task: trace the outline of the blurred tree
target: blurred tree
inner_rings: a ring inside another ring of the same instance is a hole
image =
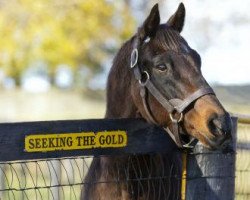
[[[17,84],[20,83],[20,77],[24,70],[33,62],[40,61],[47,63],[50,76],[53,77],[57,66],[60,64],[67,64],[76,73],[80,66],[86,66],[95,74],[101,70],[101,64],[108,54],[118,47],[123,40],[129,36],[134,29],[134,20],[130,13],[129,6],[122,2],[117,2],[109,0],[88,1],[84,0],[45,0],[41,1],[25,0],[0,0],[0,66],[5,72],[9,76],[15,79]]]

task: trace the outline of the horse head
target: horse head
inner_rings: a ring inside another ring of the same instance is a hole
[[[191,138],[196,138],[204,145],[210,148],[219,148],[230,138],[231,132],[231,118],[219,101],[211,88],[203,76],[201,70],[201,59],[198,53],[188,45],[184,38],[180,34],[184,26],[185,12],[185,6],[181,3],[176,11],[165,24],[160,24],[160,17],[157,3],[152,9],[149,15],[132,40],[131,67],[135,78],[132,82],[132,97],[135,104],[140,115],[148,121],[164,127],[169,127],[168,131],[173,137],[178,145],[181,146]]]

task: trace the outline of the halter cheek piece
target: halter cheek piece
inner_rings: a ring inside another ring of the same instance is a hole
[[[131,54],[131,63],[130,67],[133,69],[136,80],[140,83],[140,94],[143,103],[144,109],[151,123],[157,124],[157,123],[149,107],[146,96],[148,90],[155,98],[167,111],[171,120],[172,124],[172,132],[168,127],[164,128],[170,136],[174,141],[178,147],[183,148],[191,148],[197,143],[197,139],[193,138],[186,144],[181,138],[181,134],[179,130],[179,123],[183,120],[184,116],[183,111],[184,113],[186,109],[191,103],[205,95],[210,94],[215,94],[211,87],[203,87],[199,89],[184,99],[166,99],[156,87],[150,79],[150,74],[146,71],[141,71],[138,62],[139,54],[138,49],[140,46],[140,40],[136,37],[134,40],[132,53]],[[179,117],[175,118],[176,114]]]

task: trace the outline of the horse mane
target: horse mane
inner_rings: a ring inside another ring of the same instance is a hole
[[[107,101],[106,110],[106,118],[113,118],[130,117],[134,114],[133,112],[129,115],[126,113],[122,113],[121,105],[123,106],[130,107],[129,111],[135,111],[135,106],[133,109],[132,101],[132,97],[130,93],[131,82],[132,78],[132,74],[129,67],[130,67],[130,57],[132,49],[132,42],[135,36],[134,36],[122,45],[121,49],[119,50],[113,60],[113,62],[108,78],[106,90],[106,103]],[[126,105],[126,104],[130,104],[131,105]]]

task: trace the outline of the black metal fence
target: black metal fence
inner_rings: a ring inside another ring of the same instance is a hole
[[[89,185],[94,186],[100,184],[106,184],[111,187],[115,184],[118,192],[120,187],[125,187],[125,189],[128,193],[133,195],[133,199],[137,199],[143,195],[145,199],[180,199],[181,177],[181,160],[176,160],[176,162],[169,161],[169,156],[158,154],[151,154],[145,159],[145,155],[140,155],[127,157],[121,156],[112,156],[112,159],[123,159],[129,162],[124,162],[122,167],[120,163],[111,169],[106,169],[108,174],[116,174],[115,177],[111,177],[104,181],[95,180],[90,183],[85,181],[85,176],[92,161],[93,157],[84,157],[55,159],[28,161],[5,162],[0,164],[1,186],[1,199],[18,199],[22,200],[35,199],[52,199],[56,200],[63,199],[80,199],[81,191],[84,187]],[[175,155],[176,156],[180,155],[177,151]],[[155,171],[156,167],[160,170]]]
[[[93,158],[87,157],[82,158],[58,159],[50,159],[30,161],[21,161],[5,162],[0,164],[1,186],[1,199],[10,199],[8,200],[17,199],[23,200],[30,199],[79,199],[80,195],[81,186],[84,182],[84,177],[88,169],[88,166],[92,159]]]
[[[90,120],[45,122],[2,124],[0,126],[0,199],[42,199],[80,199],[82,188],[89,184],[104,184],[116,185],[118,190],[122,183],[128,193],[133,195],[134,199],[143,194],[143,199],[191,199],[187,194],[196,190],[189,187],[191,181],[203,180],[199,183],[204,189],[211,188],[211,181],[222,179],[225,185],[229,179],[234,179],[231,174],[221,174],[218,176],[214,174],[209,174],[206,169],[207,177],[204,171],[200,170],[199,173],[184,172],[190,168],[190,163],[199,163],[199,155],[211,155],[211,152],[199,153],[190,151],[187,155],[187,168],[183,168],[183,152],[179,151],[172,141],[164,131],[154,126],[149,125],[142,120],[128,119],[120,120]],[[29,152],[25,143],[26,136],[63,134],[67,133],[72,134],[79,133],[84,134],[92,132],[96,133],[105,131],[110,132],[119,130],[126,131],[127,141],[125,146],[116,148],[110,147],[105,145],[97,148],[93,147],[86,149],[62,150],[56,149],[45,152],[45,150]],[[236,199],[242,200],[249,199],[249,186],[250,174],[249,149],[246,148],[249,137],[249,130],[250,125],[240,123],[238,126],[238,143],[236,169]],[[114,164],[115,167],[111,169],[111,173],[116,173],[115,178],[109,180],[105,182],[101,182],[97,180],[91,183],[85,181],[86,174],[93,159],[92,155],[96,156],[95,160],[101,157],[123,160],[126,160],[123,167]],[[230,167],[218,163],[217,169],[221,170],[221,172],[227,172]],[[222,156],[223,159],[235,154],[231,152],[225,155],[218,152],[214,157]],[[205,167],[209,167],[208,163],[204,163]],[[156,174],[155,168],[160,169]],[[233,195],[228,199],[234,199]],[[224,190],[219,188],[220,192]],[[203,195],[201,191],[199,195]]]

